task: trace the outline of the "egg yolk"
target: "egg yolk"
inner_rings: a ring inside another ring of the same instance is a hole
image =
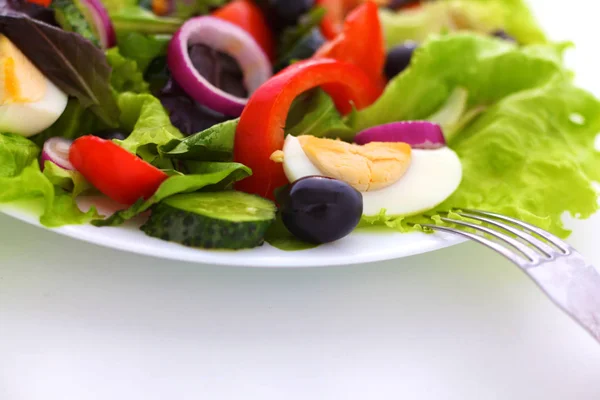
[[[299,142],[309,160],[325,175],[345,182],[362,192],[378,190],[389,186],[398,181],[408,170],[411,160],[411,146],[405,143],[389,143],[373,142],[362,146],[335,140],[319,138],[311,136],[298,136]]]
[[[19,103],[27,103],[39,101],[45,96],[47,84],[45,77],[17,47],[4,35],[0,35],[0,104]]]

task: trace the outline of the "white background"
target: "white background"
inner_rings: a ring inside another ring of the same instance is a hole
[[[215,399],[388,399],[485,400],[489,399],[532,400],[600,400],[600,346],[556,309],[520,271],[489,251],[471,243],[425,255],[370,265],[332,268],[277,270],[215,267],[160,260],[107,249],[69,239],[0,215],[0,400]],[[597,48],[597,14],[586,0],[565,1],[535,1],[537,13],[557,38],[575,38],[579,49],[571,59],[577,67],[581,81],[600,95]],[[600,216],[589,221],[573,223],[577,230],[570,241],[599,266]]]

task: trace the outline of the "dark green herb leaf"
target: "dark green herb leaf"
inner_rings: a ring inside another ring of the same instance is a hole
[[[294,136],[309,135],[320,137],[339,138],[343,140],[352,140],[356,132],[345,124],[343,119],[337,110],[330,96],[320,89],[315,89],[296,99],[293,104],[286,123],[285,132]]]
[[[282,67],[289,63],[293,59],[297,59],[301,57],[293,55],[295,49],[297,53],[297,47],[302,41],[311,37],[314,28],[318,28],[326,12],[326,10],[322,7],[315,7],[307,14],[301,17],[298,25],[292,26],[285,29],[282,34],[279,42],[277,51],[278,57],[277,66]]]
[[[221,123],[201,132],[183,139],[173,140],[159,148],[159,152],[166,157],[191,160],[212,161],[228,161],[232,159],[235,133],[239,120],[235,119]]]

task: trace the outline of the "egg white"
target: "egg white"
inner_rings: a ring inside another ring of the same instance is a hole
[[[462,166],[460,160],[454,151],[447,147],[433,150],[412,149],[412,155],[411,164],[407,172],[396,182],[385,188],[374,191],[362,192],[363,198],[363,215],[372,216],[380,214],[382,210],[386,210],[386,214],[392,216],[408,216],[422,213],[435,207],[447,199],[458,187],[462,179]],[[296,137],[288,135],[283,148],[284,156],[283,164],[285,173],[289,181],[293,182],[307,176],[323,176],[322,172],[309,160]]]
[[[28,137],[36,134],[51,126],[60,116],[64,112],[69,97],[59,89],[50,81],[46,79],[45,95],[39,101],[24,103],[13,103],[5,104],[0,106],[0,131],[13,133]]]

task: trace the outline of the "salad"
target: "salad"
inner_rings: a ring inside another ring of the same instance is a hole
[[[299,249],[335,241],[362,227],[379,226],[403,232],[421,229],[421,222],[442,222],[439,214],[462,208],[486,209],[528,221],[565,238],[570,233],[560,220],[564,212],[585,219],[599,208],[594,183],[600,180],[600,155],[593,145],[600,130],[600,100],[573,84],[573,74],[563,64],[563,54],[572,44],[549,41],[522,0],[441,0],[435,1],[351,0],[0,0],[0,203],[34,201],[42,207],[40,223],[50,228],[76,223],[115,227],[141,214],[147,219],[140,229],[154,238],[207,249],[246,249],[268,243],[283,249]],[[100,215],[95,207],[82,212],[76,201],[90,195],[107,197],[115,204],[112,215]]]

